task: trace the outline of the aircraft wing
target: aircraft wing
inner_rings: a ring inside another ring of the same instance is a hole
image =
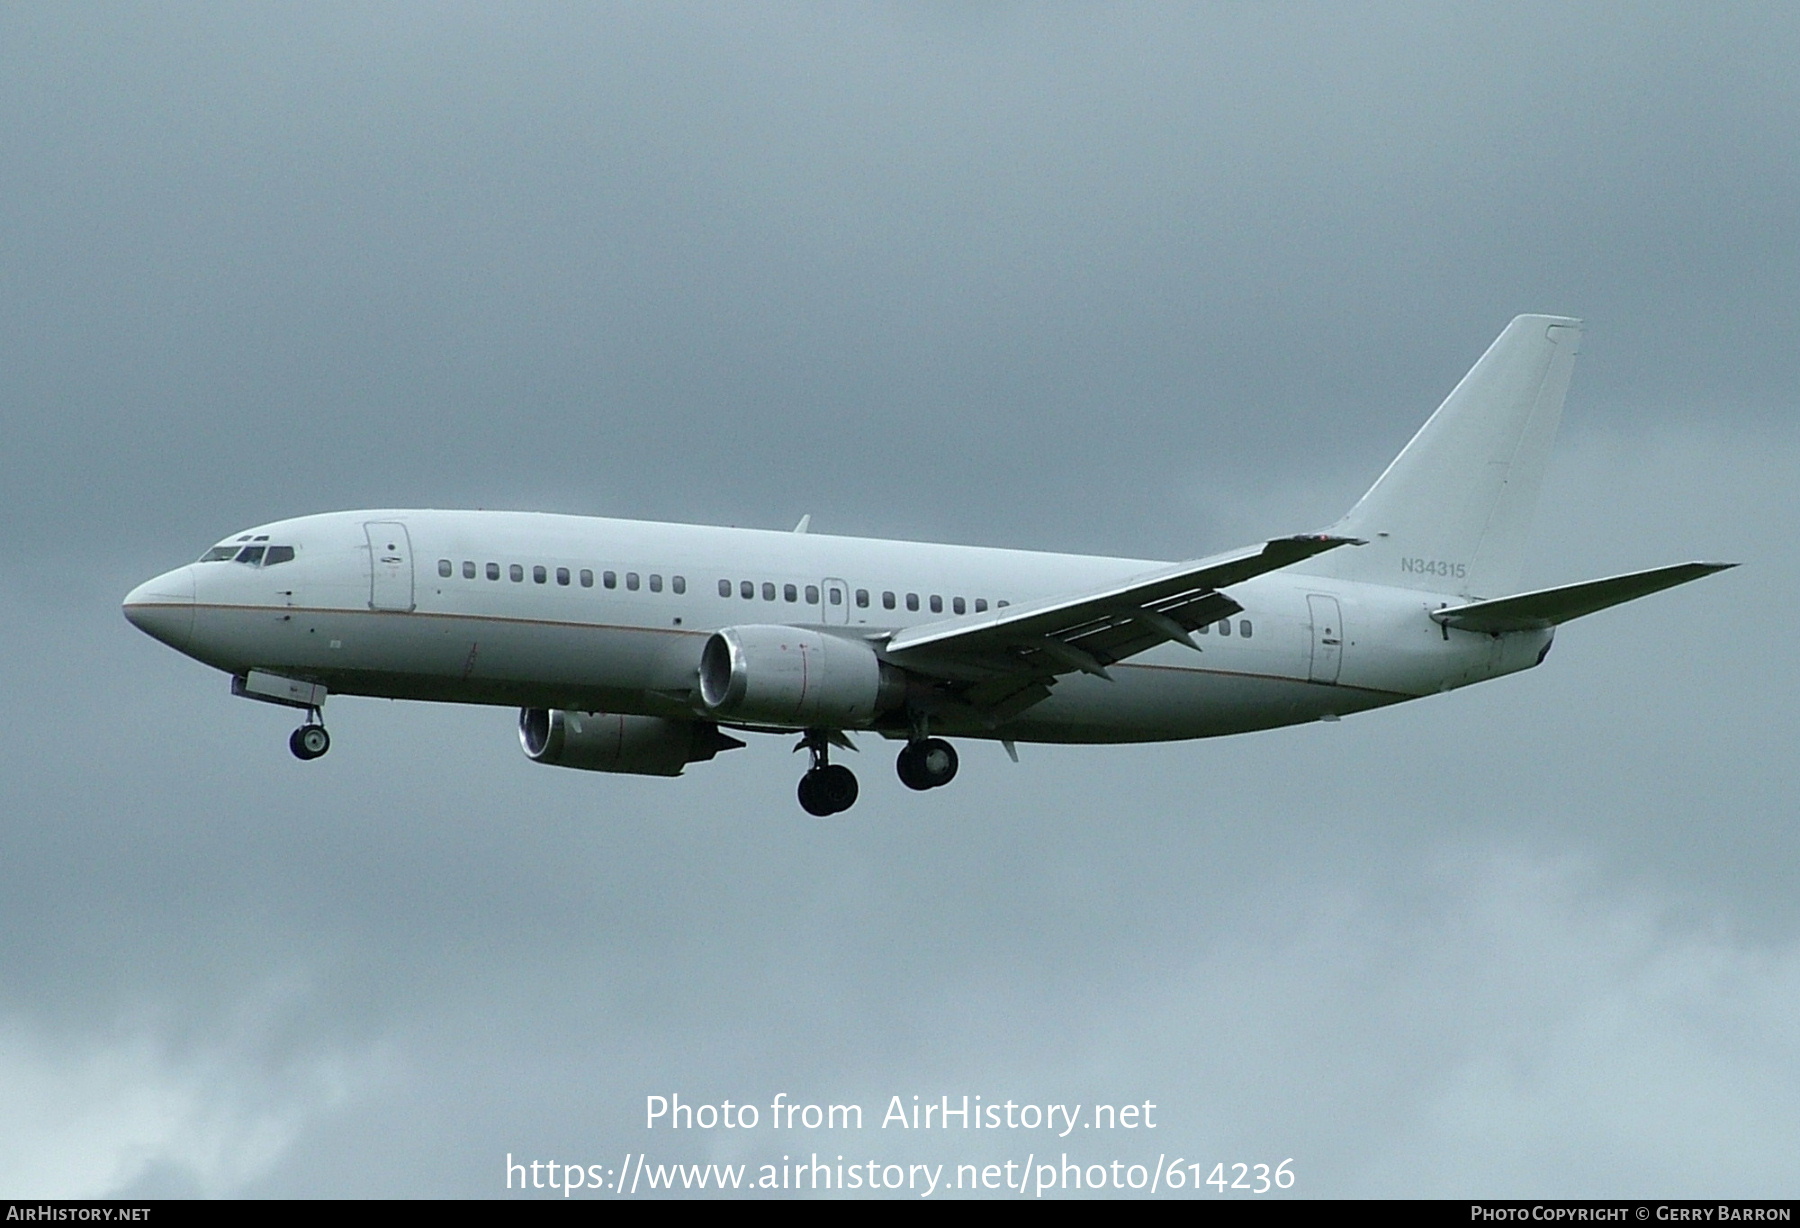
[[[1198,627],[1240,611],[1241,605],[1217,590],[1355,541],[1349,538],[1313,535],[1276,539],[1253,548],[1174,565],[1086,593],[1035,601],[905,629],[888,639],[882,654],[895,664],[944,679],[968,684],[959,697],[963,703],[990,715],[1008,716],[1043,698],[1057,675],[1078,671],[1105,677],[1108,665],[1170,640],[1199,649],[1189,634]]]
[[[1432,611],[1430,616],[1441,624],[1469,631],[1496,633],[1549,627],[1729,568],[1737,564],[1712,562],[1691,562]]]

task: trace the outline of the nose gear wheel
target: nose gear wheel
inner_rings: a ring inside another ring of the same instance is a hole
[[[325,755],[330,747],[330,737],[323,724],[318,722],[316,710],[306,723],[298,728],[290,735],[289,746],[295,757],[303,761],[309,761]]]

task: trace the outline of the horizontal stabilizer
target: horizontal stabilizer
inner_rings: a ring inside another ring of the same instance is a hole
[[[1445,626],[1477,632],[1496,633],[1544,628],[1553,626],[1736,566],[1732,563],[1691,562],[1432,611],[1431,617]]]

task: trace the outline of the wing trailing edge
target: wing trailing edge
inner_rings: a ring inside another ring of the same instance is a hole
[[[895,663],[948,665],[951,658],[1005,662],[1003,669],[1031,662],[1034,672],[1053,674],[1075,671],[1103,674],[1104,666],[1170,640],[1198,648],[1188,634],[1201,625],[1237,612],[1241,607],[1218,590],[1342,546],[1362,543],[1346,537],[1308,535],[1270,540],[1261,545],[1136,576],[1100,590],[1015,605],[988,612],[904,629],[887,641],[884,654]]]
[[[1048,697],[1059,676],[1078,672],[1110,679],[1107,666],[1169,641],[1200,650],[1190,633],[1203,625],[1239,612],[1243,607],[1219,589],[1359,541],[1341,536],[1306,535],[1272,540],[1257,546],[1140,574],[1101,589],[1015,605],[901,630],[880,646],[883,659],[940,682],[933,709],[938,719],[970,728],[994,728]]]

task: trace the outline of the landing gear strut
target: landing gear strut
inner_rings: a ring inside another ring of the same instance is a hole
[[[289,740],[289,747],[294,756],[303,761],[309,761],[323,756],[330,749],[330,739],[317,709],[313,709],[309,714],[307,722],[294,731]]]
[[[902,783],[912,789],[922,791],[943,786],[953,780],[958,768],[958,756],[952,745],[943,739],[928,737],[909,742],[896,759],[896,770]]]
[[[847,767],[829,764],[829,741],[826,732],[809,730],[795,749],[806,748],[810,753],[812,765],[800,780],[797,792],[799,803],[806,812],[817,817],[824,817],[850,809],[857,799],[860,790],[855,776]]]

